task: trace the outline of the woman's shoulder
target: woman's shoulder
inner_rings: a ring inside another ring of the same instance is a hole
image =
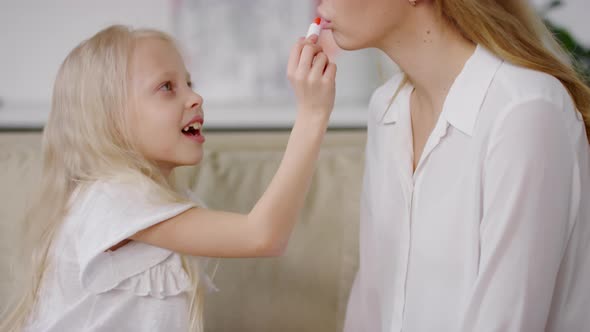
[[[533,116],[536,113],[546,111],[558,113],[564,124],[573,129],[580,126],[580,115],[567,89],[559,79],[547,73],[527,68],[505,61],[495,75],[489,87],[481,109],[483,117],[487,118],[490,125],[494,122],[500,122],[508,117],[513,117],[518,113],[526,112],[528,121],[542,121],[542,117]]]
[[[507,62],[505,62],[499,69],[490,87],[489,95],[493,95],[497,99],[504,100],[506,104],[516,104],[530,100],[542,100],[549,101],[564,110],[574,108],[573,101],[566,88],[559,79],[547,73],[537,70],[527,68]]]
[[[542,137],[550,131],[554,133],[563,133],[562,137],[564,146],[571,145],[587,144],[584,123],[581,115],[568,91],[559,79],[544,72],[523,67],[505,61],[500,67],[490,85],[482,106],[478,122],[478,127],[483,136],[490,136],[492,141],[507,136],[506,132],[512,128],[520,128],[514,131],[513,139],[517,141],[529,137]]]

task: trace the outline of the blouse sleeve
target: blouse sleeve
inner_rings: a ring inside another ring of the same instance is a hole
[[[179,257],[169,250],[133,241],[114,251],[107,250],[142,230],[173,217],[195,206],[193,203],[158,203],[150,199],[141,189],[126,184],[98,182],[90,186],[84,195],[80,208],[73,212],[77,223],[78,235],[75,241],[80,271],[80,278],[82,286],[89,291],[96,294],[106,292],[115,288],[133,289],[138,295],[152,295],[160,297],[180,292],[188,283],[187,276],[183,269]]]
[[[576,219],[575,211],[580,203],[579,180],[579,168],[567,127],[563,110],[546,100],[537,99],[521,103],[510,108],[491,136],[484,174],[483,218],[480,227],[481,240],[479,274],[468,300],[468,304],[462,318],[462,331],[541,331],[545,329],[560,263]]]

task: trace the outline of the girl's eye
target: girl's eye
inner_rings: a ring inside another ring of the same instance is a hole
[[[190,89],[191,87],[192,89],[193,85],[192,81],[187,81],[187,85]]]
[[[166,91],[169,92],[167,91],[172,91],[173,87],[171,82],[169,81],[165,83],[160,87],[160,90]]]

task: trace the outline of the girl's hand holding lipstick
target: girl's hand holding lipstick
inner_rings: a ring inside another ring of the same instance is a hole
[[[297,100],[298,115],[317,117],[327,122],[334,106],[335,92],[335,87],[336,65],[330,62],[327,56],[322,49],[317,43],[319,35],[315,33],[312,33],[309,37],[300,39],[294,46],[291,52],[290,57],[288,62],[287,75],[294,89]],[[315,24],[319,26],[318,19],[311,26]],[[313,32],[320,32],[318,29]]]

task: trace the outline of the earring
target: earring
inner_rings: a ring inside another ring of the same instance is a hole
[[[409,3],[413,6],[415,7],[417,3],[417,0],[409,0]]]

